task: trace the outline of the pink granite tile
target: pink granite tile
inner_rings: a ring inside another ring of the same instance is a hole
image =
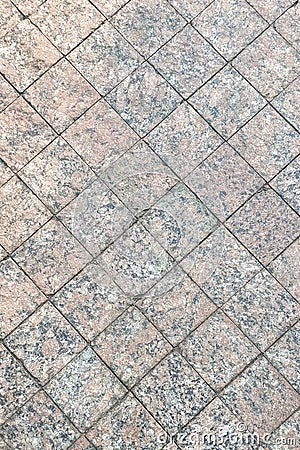
[[[100,13],[88,0],[72,0],[72,3],[68,0],[46,0],[29,18],[57,48],[65,54],[67,53],[78,44],[104,21],[104,17]]]
[[[190,102],[203,117],[227,140],[233,134],[259,111],[265,105],[265,101],[261,95],[231,66],[226,66],[202,87],[191,97]]]
[[[232,232],[263,264],[267,264],[289,245],[299,234],[300,218],[272,189],[268,188],[262,190],[257,193],[240,209],[227,221],[227,225]]]
[[[5,79],[1,74],[0,76],[0,112],[4,109],[17,98],[17,93],[14,89]]]
[[[144,313],[151,321],[173,345],[176,345],[182,340],[195,328],[209,316],[216,308],[215,306],[193,281],[179,267],[175,267],[154,286],[137,304]]]
[[[185,180],[187,183],[208,208],[223,222],[229,216],[253,194],[263,185],[264,181],[239,155],[238,153],[227,144],[224,144],[211,155],[194,170]]]
[[[4,184],[10,179],[11,179],[14,174],[10,169],[5,162],[0,159],[0,187]]]
[[[190,172],[217,147],[221,144],[223,140],[195,110],[188,103],[183,103],[147,135],[145,139],[162,160],[179,176],[183,178]]]
[[[164,77],[183,97],[187,98],[217,72],[225,63],[224,59],[209,45],[191,25],[188,25],[159,50],[150,60],[155,67]]]
[[[125,5],[112,19],[113,24],[143,56],[148,57],[152,54],[184,26],[185,21],[169,4],[166,0],[132,0]]]
[[[300,420],[300,413],[298,410],[276,430],[272,434],[268,436],[267,442],[273,446],[275,445],[276,450],[285,450],[290,447],[291,448],[296,448],[299,446]]]
[[[0,219],[0,243],[7,251],[12,252],[45,223],[52,215],[41,202],[18,177],[13,177],[5,184],[0,189],[1,214]]]
[[[22,366],[1,343],[0,346],[0,374],[1,392],[0,415],[0,424],[2,424],[17,408],[21,406],[38,390],[38,386]]]
[[[70,450],[95,450],[94,446],[83,436],[77,440],[70,448]]]
[[[273,177],[297,155],[300,151],[299,134],[270,106],[268,106],[261,111],[234,135],[229,142],[251,165],[261,175],[267,180]]]
[[[51,219],[45,226],[39,229],[37,233],[24,243],[13,255],[16,261],[41,289],[47,295],[53,294],[71,278],[79,272],[91,259],[90,255],[87,252],[66,229],[60,222],[55,219]]]
[[[126,389],[121,383],[90,348],[86,348],[52,379],[45,388],[48,394],[79,429],[83,431],[88,428],[103,414],[114,405],[118,399],[125,395]]]
[[[101,418],[97,424],[88,432],[87,436],[95,445],[98,450],[138,450],[142,449],[153,450],[161,450],[166,439],[166,434],[163,430],[148,412],[135,398],[131,393],[122,402],[111,410],[108,414]]]
[[[292,44],[296,50],[300,51],[300,39],[299,32],[300,10],[299,5],[296,1],[292,8],[288,9],[288,11],[276,21],[274,26],[277,32],[281,34],[284,38]]]
[[[300,185],[299,181],[300,179],[300,155],[295,160],[290,163],[284,170],[277,175],[275,179],[272,180],[271,185],[298,214],[300,214]]]
[[[145,227],[157,240],[175,259],[180,260],[194,248],[214,230],[218,225],[218,221],[198,198],[182,183],[178,183],[165,195],[142,217],[141,221]]]
[[[38,78],[62,56],[55,48],[29,20],[23,20],[13,29],[0,39],[0,70],[18,90],[23,91]]]
[[[138,398],[152,414],[157,421],[170,433],[175,433],[193,417],[201,411],[211,399],[213,395],[212,391],[195,370],[188,364],[184,358],[175,352],[173,352],[162,361],[149,373],[144,378],[134,389],[134,393]]]
[[[56,212],[63,207],[73,199],[93,181],[97,177],[87,165],[63,139],[59,138],[53,142],[22,169],[19,174],[22,179],[43,202],[54,212]]]
[[[253,341],[262,352],[268,347],[294,324],[298,320],[300,313],[300,304],[289,294],[282,287],[267,271],[262,271],[253,278],[232,297],[222,308],[238,326],[243,332],[247,336]]]
[[[184,269],[209,297],[219,306],[220,306],[261,269],[259,264],[241,244],[224,228],[220,228],[214,232],[190,254],[182,261],[181,265]]]
[[[67,364],[76,354],[82,350],[85,344],[83,340],[70,324],[66,320],[50,303],[46,303],[24,322],[6,338],[5,342],[9,349],[21,360],[28,371],[37,379],[44,384]]]
[[[3,36],[12,29],[22,20],[22,16],[15,6],[14,5],[10,0],[2,0],[0,4],[0,38]]]
[[[101,27],[90,36],[69,55],[69,59],[79,71],[97,90],[101,95],[105,95],[110,91],[128,75],[136,69],[143,60],[142,58],[128,42],[124,38],[109,22],[105,22]]]
[[[272,99],[291,83],[295,80],[300,73],[300,58],[298,53],[274,30],[268,29],[249,46],[234,60],[233,64],[260,93],[270,100]]]
[[[29,15],[43,3],[46,1],[44,0],[14,0],[14,3],[20,10],[25,16]]]
[[[287,89],[282,92],[273,100],[272,104],[285,118],[287,120],[300,132],[300,115],[299,111],[300,111],[299,105],[300,101],[300,77],[288,86]]]
[[[134,220],[133,216],[130,212],[101,180],[97,179],[95,182],[82,192],[79,196],[60,212],[59,217],[61,221],[65,224],[70,231],[85,247],[93,256],[97,256],[102,251],[127,229]]]
[[[55,133],[49,126],[21,96],[0,114],[0,157],[14,170],[19,170],[38,153],[51,141],[55,138]]]
[[[174,90],[148,63],[145,63],[134,72],[116,87],[107,97],[108,102],[120,115],[139,135],[143,136],[147,134],[178,106],[181,101],[180,97]]]
[[[98,264],[93,263],[89,265],[68,283],[52,298],[52,302],[64,315],[68,320],[87,340],[91,340],[101,332],[131,304],[131,299],[125,295]]]
[[[272,22],[280,15],[291,6],[294,2],[294,0],[270,0],[267,2],[264,0],[248,0],[251,5],[270,23]]]
[[[232,59],[236,55],[259,35],[268,25],[256,11],[244,0],[215,0],[195,19],[194,24],[199,31],[214,47],[220,53],[228,60]]]
[[[184,341],[180,345],[181,352],[202,377],[206,380],[211,387],[216,390],[220,390],[242,371],[259,353],[255,347],[223,312],[218,311],[211,316],[203,323]]]
[[[214,0],[169,0],[169,2],[186,20],[190,20],[200,13],[203,9],[207,7]]]
[[[272,431],[277,427],[293,412],[299,407],[300,402],[300,398],[291,387],[268,362],[263,356],[257,360],[226,388],[221,395],[221,397],[232,411],[240,417],[245,424],[251,426],[258,432],[268,433]]]
[[[99,175],[106,169],[139,139],[135,133],[127,124],[104,100],[100,100],[99,102],[85,113],[73,124],[67,129],[63,136],[76,151],[89,165]]]
[[[116,12],[128,2],[128,0],[92,0],[92,3],[107,17],[109,17],[116,13]]]
[[[1,431],[5,439],[13,448],[17,448],[21,450],[35,449],[41,448],[46,449],[64,450],[78,437],[79,433],[67,418],[61,412],[48,396],[41,392],[39,392],[4,425]]]
[[[33,312],[41,304],[46,301],[46,298],[32,282],[19,268],[12,259],[7,259],[1,262],[0,267],[1,278],[0,285],[1,289],[0,316],[0,338],[2,339],[16,327]]]
[[[57,132],[61,132],[64,130],[83,113],[98,100],[99,95],[78,72],[75,68],[64,59],[54,66],[26,91],[25,97],[50,124],[54,127]]]
[[[293,243],[270,264],[268,268],[271,272],[296,299],[300,302],[300,239],[298,239]]]
[[[103,174],[101,178],[133,213],[139,214],[151,206],[161,197],[168,192],[171,187],[175,185],[177,178],[171,171],[149,147],[147,144],[141,141],[133,147],[112,164]]]

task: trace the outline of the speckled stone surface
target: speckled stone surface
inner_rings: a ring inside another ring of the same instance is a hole
[[[292,0],[0,0],[0,450],[297,450],[300,444],[299,411],[300,221],[299,2]]]
[[[164,46],[149,60],[164,77],[183,97],[187,98],[217,72],[225,63],[224,59],[208,44],[192,26],[188,25]]]
[[[197,17],[193,23],[202,35],[229,61],[252,41],[266,28],[267,24],[257,12],[244,0],[215,0]]]
[[[263,95],[270,100],[272,99],[300,75],[300,56],[275,30],[268,29],[253,43],[244,50],[232,63],[250,82]]]
[[[243,127],[230,139],[230,143],[249,163],[259,174],[267,180],[271,179],[293,159],[300,151],[299,135],[271,106],[267,106]]]
[[[249,248],[260,261],[266,264],[276,257],[282,251],[299,235],[300,218],[271,188],[261,190],[257,193],[240,209],[227,221],[227,226],[240,241]]]
[[[199,197],[222,222],[229,216],[254,193],[261,187],[264,182],[250,166],[226,143],[220,147],[191,173],[186,179],[187,183]]]
[[[126,393],[126,389],[91,349],[87,348],[74,359],[60,372],[51,381],[47,386],[46,390],[49,395],[78,428],[82,431],[89,427],[107,410],[120,398]]]
[[[219,72],[191,97],[190,102],[203,117],[226,139],[227,139],[258,112],[265,104],[263,97],[231,66],[227,66]]]
[[[128,387],[132,387],[135,384],[155,365],[169,352],[172,348],[163,337],[141,312],[136,308],[129,308],[123,315],[119,317],[109,326],[103,331],[93,343],[93,347],[98,354]]]

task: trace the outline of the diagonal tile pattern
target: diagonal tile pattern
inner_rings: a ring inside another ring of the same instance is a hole
[[[297,447],[299,436],[299,364],[300,238],[299,3],[291,0],[1,0],[0,11],[0,450],[286,450]]]

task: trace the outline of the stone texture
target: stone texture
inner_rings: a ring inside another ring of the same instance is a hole
[[[263,0],[249,0],[249,2],[266,20],[270,23],[274,21],[277,17],[284,13],[294,2],[294,0],[271,0],[267,3]]]
[[[13,87],[8,83],[2,75],[0,75],[0,112],[4,109],[17,98],[17,93]]]
[[[286,13],[278,19],[275,23],[275,29],[288,41],[293,45],[295,49],[299,52],[300,48],[300,39],[298,31],[299,27],[299,22],[300,18],[299,15],[300,11],[299,4],[295,2],[292,8],[288,9]]]
[[[298,214],[300,214],[300,182],[299,184],[300,176],[300,157],[298,156],[295,160],[288,165],[282,172],[281,171],[273,181],[272,179],[271,185]]]
[[[14,5],[10,0],[2,0],[1,4],[0,5],[0,38],[3,36],[12,29],[22,20],[22,16],[15,6]]]
[[[292,83],[273,100],[272,104],[280,113],[284,115],[285,119],[291,124],[300,132],[300,115],[298,106],[300,98],[300,78],[298,78]]]

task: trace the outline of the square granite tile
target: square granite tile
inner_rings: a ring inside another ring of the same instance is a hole
[[[166,250],[176,259],[181,259],[187,254],[212,232],[218,225],[218,221],[210,212],[202,202],[182,183],[178,183],[164,196],[142,217],[141,221],[145,227]]]
[[[300,442],[299,438],[300,432],[300,411],[298,410],[276,430],[268,437],[268,441],[273,445],[276,445],[276,450],[286,450],[290,447],[291,448],[297,448]]]
[[[84,191],[59,214],[59,218],[67,227],[70,231],[85,247],[93,256],[97,256],[103,250],[127,229],[135,218],[113,193],[101,180],[98,179]]]
[[[92,3],[107,17],[109,17],[116,13],[116,12],[128,2],[128,0],[91,0]]]
[[[277,20],[274,25],[275,29],[288,41],[289,41],[298,52],[300,51],[300,43],[299,28],[300,14],[300,10],[298,2],[295,2],[292,8],[288,9],[286,13]]]
[[[147,58],[172,37],[177,32],[183,27],[186,22],[166,0],[132,0],[123,7],[112,19],[113,24],[124,36],[143,56]]]
[[[268,25],[266,21],[244,0],[215,0],[195,19],[194,24],[199,31],[214,47],[220,53],[229,61],[256,38]]]
[[[100,255],[99,261],[111,278],[113,278],[126,294],[133,296],[140,295],[144,293],[158,281],[165,273],[169,271],[174,264],[173,260],[164,250],[159,244],[140,223],[135,224]]]
[[[125,295],[120,289],[98,264],[93,263],[85,268],[59,291],[51,300],[54,304],[68,320],[81,334],[86,340],[92,340],[131,304],[131,299]]]
[[[55,133],[50,127],[21,96],[0,114],[0,157],[15,171],[19,170],[38,153],[51,141],[55,138]]]
[[[261,431],[268,433],[272,431],[286,419],[300,405],[300,398],[291,387],[268,362],[264,357],[257,360],[249,367],[222,392],[221,398],[228,406],[231,410],[241,418],[243,423],[254,428],[257,432]]]
[[[37,79],[60,58],[61,54],[43,35],[29,20],[22,20],[20,23],[0,39],[0,72],[20,91],[24,90]]]
[[[258,355],[258,351],[254,346],[222,311],[217,311],[203,323],[184,341],[180,345],[180,350],[183,355],[206,381],[216,390],[220,390],[242,371],[247,364]]]
[[[166,434],[163,430],[147,411],[135,398],[131,393],[122,402],[111,410],[108,414],[101,418],[97,424],[88,432],[87,436],[95,445],[98,450],[138,450],[142,449],[153,450],[161,450],[166,440]]]
[[[41,307],[6,338],[5,342],[8,348],[21,360],[28,371],[43,384],[45,383],[67,364],[75,355],[83,349],[85,342],[67,321],[49,302]]]
[[[2,0],[0,6],[0,38],[10,31],[12,29],[21,21],[23,17],[22,16],[18,10],[10,0]]]
[[[66,54],[101,24],[105,19],[95,7],[87,0],[72,0],[72,3],[68,0],[46,0],[29,18],[55,46],[62,52]]]
[[[300,239],[298,239],[293,243],[281,254],[267,267],[270,271],[291,294],[300,302]]]
[[[1,158],[0,160],[0,187],[4,184],[10,179],[11,179],[14,174],[4,161]]]
[[[262,352],[268,347],[299,319],[300,311],[300,304],[289,294],[282,287],[267,271],[262,271],[253,278],[233,297],[222,308],[238,326],[243,332],[247,336],[253,341]]]
[[[257,172],[267,180],[271,179],[293,159],[300,151],[299,135],[271,106],[267,106],[254,117],[230,139],[230,143],[251,165]]]
[[[151,321],[173,345],[176,345],[182,340],[195,328],[211,314],[216,308],[215,306],[201,290],[180,267],[177,266],[166,275],[137,303],[138,306]]]
[[[61,371],[56,375],[46,387],[46,390],[49,395],[78,428],[83,431],[90,427],[99,417],[114,405],[114,403],[126,393],[126,389],[121,383],[90,348],[86,348]]]
[[[194,92],[218,71],[225,63],[224,59],[215,51],[191,25],[187,25],[184,29],[177,34],[166,44],[149,60],[168,82],[184,97],[188,97]]]
[[[46,301],[46,298],[23,272],[19,268],[14,261],[10,259],[6,259],[0,263],[0,287],[1,291],[0,298],[0,339],[2,339],[32,313],[41,304]]]
[[[73,124],[64,132],[63,136],[76,151],[88,164],[99,175],[106,169],[119,157],[134,144],[138,141],[139,137],[135,133],[127,124],[104,100],[100,100],[99,102],[85,113]]]
[[[213,392],[194,369],[189,365],[183,357],[174,352],[169,355],[154,368],[134,389],[134,393],[162,426],[171,433],[175,433],[193,417],[203,409],[213,396]]]
[[[300,100],[300,77],[292,83],[282,92],[273,100],[272,104],[277,110],[280,114],[284,116],[286,120],[288,120],[300,133],[300,110],[299,106]]]
[[[134,146],[117,160],[105,171],[101,177],[105,182],[133,213],[138,214],[152,206],[158,199],[168,192],[170,188],[176,184],[177,178],[171,171],[149,147],[147,144],[142,141]]]
[[[7,253],[3,247],[1,245],[0,248],[0,261],[1,261],[7,257]]]
[[[0,449],[3,450],[11,450],[11,447],[8,446],[7,443],[6,444],[0,436]]]
[[[163,337],[159,332],[135,306],[127,310],[123,315],[119,317],[103,331],[93,343],[93,347],[100,357],[129,388],[134,385],[165,356],[171,351],[172,347]]]
[[[233,234],[264,264],[267,264],[289,245],[299,234],[300,218],[271,188],[266,188],[257,193],[240,209],[228,220],[226,224]]]
[[[289,330],[286,334],[269,349],[266,355],[271,362],[278,370],[292,385],[300,393],[300,364],[299,355],[300,333],[299,321],[294,327]]]
[[[110,104],[120,115],[139,135],[144,136],[149,132],[180,104],[181,99],[172,87],[146,62],[117,86],[115,89],[108,94],[107,99]]]
[[[182,450],[207,450],[211,449],[216,450],[225,450],[227,448],[232,450],[245,449],[239,439],[237,440],[233,437],[229,446],[226,443],[226,437],[229,441],[229,435],[233,435],[238,431],[239,423],[238,419],[225,405],[219,398],[215,398],[205,409],[201,411],[199,415],[180,431],[176,437],[176,441]],[[253,450],[249,446],[246,450]],[[233,444],[239,444],[237,446]]]
[[[270,100],[274,98],[274,96],[278,94],[300,75],[300,56],[274,29],[268,29],[249,46],[234,60],[233,64],[261,94]]]
[[[22,169],[19,174],[22,179],[43,202],[54,212],[58,211],[73,199],[95,179],[96,177],[92,170],[87,165],[68,144],[67,142],[60,138],[53,142]]]
[[[12,252],[45,223],[52,215],[40,201],[19,178],[13,177],[5,184],[0,189],[0,201],[1,205],[0,226],[0,243],[8,252]]]
[[[0,410],[0,424],[2,424],[14,411],[28,400],[38,389],[38,387],[34,380],[29,376],[22,366],[0,342],[0,377],[1,391]]]
[[[105,22],[101,27],[90,36],[69,55],[69,59],[79,71],[97,90],[101,95],[105,95],[110,91],[128,75],[136,69],[143,60],[143,59],[135,50],[109,22]]]
[[[265,104],[265,100],[235,69],[230,66],[226,66],[191,97],[190,102],[205,119],[226,139],[227,139],[258,112]]]
[[[70,448],[69,446],[69,450],[95,450],[95,447],[83,436],[82,435]]]
[[[242,204],[263,185],[264,181],[239,155],[238,153],[227,144],[224,144],[211,155],[194,170],[185,180],[201,200],[222,222],[235,211]]]
[[[14,88],[8,83],[2,75],[0,75],[0,112],[4,109],[17,98],[18,95]]]
[[[277,175],[275,179],[272,180],[271,185],[298,214],[300,214],[300,157],[299,155],[295,160],[288,165],[284,170]]]
[[[181,264],[184,268],[207,295],[219,306],[220,306],[260,270],[260,266],[258,263],[242,245],[224,228],[220,228],[213,233],[190,254],[185,258]]]
[[[61,60],[45,74],[34,83],[25,93],[26,98],[37,110],[54,128],[57,132],[61,132],[98,100],[99,95],[79,73],[74,67],[65,60]]]
[[[296,0],[270,0],[267,2],[264,0],[247,0],[266,20],[270,23],[274,21],[278,16],[284,13]]]
[[[195,17],[197,15],[210,4],[213,0],[168,0],[171,5],[187,20],[189,21]]]
[[[1,431],[4,438],[13,448],[21,450],[36,449],[47,449],[64,450],[78,437],[79,433],[65,416],[61,412],[48,396],[41,392],[37,394],[4,425]]]
[[[40,228],[36,234],[30,239],[25,242],[13,255],[14,259],[42,290],[45,294],[50,295],[54,293],[71,278],[79,272],[91,259],[90,255],[86,251],[65,228],[60,222],[55,219],[51,219],[44,227]]]
[[[148,143],[164,162],[179,176],[183,178],[190,172],[204,159],[218,147],[223,141],[222,139],[196,111],[188,103],[183,103],[147,135],[145,139]]]

